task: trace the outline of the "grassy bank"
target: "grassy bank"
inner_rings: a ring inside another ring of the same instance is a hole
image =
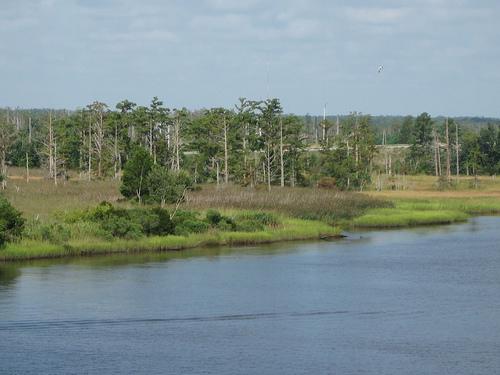
[[[383,209],[371,210],[367,213],[357,218],[353,219],[352,224],[354,227],[365,228],[389,228],[406,227],[422,225],[427,225],[448,224],[456,222],[464,221],[469,217],[466,213],[458,211],[442,210],[415,210],[392,208],[390,209]]]
[[[487,196],[481,197],[463,197],[459,198],[453,197],[407,198],[395,197],[391,199],[394,204],[394,208],[382,209],[372,209],[360,216],[353,219],[348,225],[361,228],[390,228],[405,227],[421,225],[430,225],[447,224],[464,221],[473,215],[495,215],[500,214],[500,198]]]
[[[245,245],[297,240],[316,239],[339,236],[342,230],[338,227],[333,227],[322,222],[302,219],[285,218],[279,227],[271,228],[255,232],[234,232],[212,231],[184,236],[175,235],[146,237],[134,240],[119,239],[105,240],[98,238],[74,239],[62,244],[28,240],[22,240],[21,242],[8,244],[6,248],[0,251],[0,261],[5,261],[74,256],[122,253],[130,253],[148,251],[156,251],[179,250],[198,247],[233,245]]]
[[[407,177],[414,190],[385,190],[381,192],[349,193],[311,188],[284,188],[274,187],[270,193],[263,189],[254,189],[231,186],[227,187],[204,186],[201,190],[190,192],[181,208],[197,213],[198,217],[187,218],[191,227],[208,226],[203,233],[174,233],[166,235],[143,234],[136,238],[117,237],[103,230],[103,226],[94,220],[72,221],[75,214],[96,206],[102,201],[112,202],[115,207],[127,210],[137,210],[139,206],[121,200],[116,180],[89,181],[75,180],[63,182],[54,187],[52,181],[40,178],[27,182],[19,177],[10,180],[5,195],[27,220],[24,237],[21,241],[8,244],[5,248],[0,250],[0,261],[104,254],[175,250],[207,246],[243,245],[339,236],[342,228],[397,228],[420,225],[446,224],[465,220],[471,215],[500,214],[500,179],[481,178],[481,189],[467,189],[468,179],[464,178],[455,189],[444,191],[432,190],[433,177]],[[268,213],[278,216],[279,225],[265,225],[261,228],[248,228],[256,225],[255,220],[243,216],[251,210],[255,213]],[[209,209],[216,209],[229,218],[234,219],[232,229],[218,225],[207,224],[205,216]],[[107,226],[106,230],[121,230]],[[178,222],[178,229],[183,226]]]

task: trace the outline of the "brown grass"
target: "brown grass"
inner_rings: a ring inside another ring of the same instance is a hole
[[[336,220],[354,217],[371,208],[388,207],[392,204],[388,201],[372,198],[365,195],[312,188],[286,188],[275,187],[269,192],[265,190],[230,186],[226,187],[204,186],[202,190],[189,193],[185,207],[193,209],[206,209],[210,208],[229,209],[262,210],[281,212],[295,217],[311,219],[320,219],[334,222]]]
[[[434,176],[428,176],[421,175],[417,176],[407,176],[403,179],[403,177],[394,177],[392,181],[397,181],[399,186],[403,186],[403,181],[405,182],[405,189],[401,190],[392,190],[389,188],[390,184],[386,180],[386,188],[380,192],[374,191],[369,191],[368,194],[375,197],[390,198],[450,198],[462,198],[481,197],[500,198],[500,178],[496,178],[491,176],[482,176],[478,177],[478,187],[474,189],[474,177],[461,176],[458,180],[453,176],[451,187],[445,190],[438,190],[437,185],[437,178]],[[376,177],[372,180],[376,181]]]
[[[115,180],[81,181],[78,180],[60,181],[56,187],[51,179],[40,178],[27,182],[23,179],[11,179],[10,176],[5,193],[10,202],[28,218],[35,217],[42,219],[46,218],[58,211],[68,211],[76,209],[81,209],[94,206],[104,200],[114,202],[118,201],[121,197],[119,190],[119,182]]]

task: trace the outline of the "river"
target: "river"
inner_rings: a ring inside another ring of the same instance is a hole
[[[205,249],[160,254],[128,255],[29,262],[0,266],[0,374],[409,374],[500,374],[500,217],[480,217],[458,225],[400,230],[353,233],[343,240],[308,243],[300,242],[258,247]]]

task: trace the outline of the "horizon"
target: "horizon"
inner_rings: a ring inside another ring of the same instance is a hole
[[[460,118],[471,119],[500,120],[500,116],[468,115],[456,115],[434,114],[427,111],[423,111],[418,113],[408,114],[400,114],[396,113],[392,114],[374,114],[357,111],[361,115],[368,115],[372,117],[395,117],[395,118],[411,116],[412,117],[416,117],[423,113],[428,113],[433,118],[453,118],[455,119]],[[0,106],[0,110],[7,110],[14,111],[18,110],[23,111],[67,111],[72,112],[84,109],[81,105],[74,108],[40,107],[19,107]],[[287,112],[285,107],[283,113],[285,115],[293,115],[301,117],[309,116],[314,117],[323,117],[323,113],[303,113]],[[329,118],[338,116],[341,117],[345,117],[356,111],[355,110],[345,113],[327,113],[325,117]],[[193,112],[208,110],[215,107],[203,107],[199,108],[186,108],[188,111]],[[108,109],[112,111],[116,110],[115,106],[108,103],[104,103],[108,105]],[[148,106],[150,103],[135,103],[139,106]],[[227,107],[222,107],[233,111],[234,105]],[[171,110],[175,107],[171,107],[164,103],[165,107]]]

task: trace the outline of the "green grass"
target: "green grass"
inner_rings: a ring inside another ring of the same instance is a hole
[[[366,213],[352,220],[351,225],[357,227],[365,228],[398,227],[403,227],[421,225],[446,224],[463,221],[467,219],[470,215],[485,215],[500,214],[500,198],[486,196],[484,197],[463,197],[457,198],[453,197],[439,198],[435,197],[429,198],[393,198],[394,208],[368,210]]]
[[[397,208],[411,210],[451,210],[464,212],[473,215],[481,215],[496,214],[500,213],[500,199],[496,197],[463,197],[461,198],[449,198],[409,199],[395,199],[394,201]]]
[[[90,222],[66,223],[63,219],[67,213],[92,207],[105,200],[124,208],[135,206],[127,202],[121,202],[118,190],[119,182],[113,180],[89,181],[61,181],[57,187],[49,180],[39,178],[28,183],[22,179],[10,179],[5,194],[14,206],[22,211],[27,220],[26,237],[21,242],[8,244],[4,249],[0,249],[0,261],[120,253],[131,253],[187,249],[208,246],[245,245],[294,240],[314,239],[341,235],[340,223],[345,227],[373,228],[392,227],[396,228],[419,225],[446,224],[466,220],[469,215],[490,214],[500,214],[500,179],[483,178],[482,190],[466,190],[439,192],[432,190],[433,178],[426,176],[408,177],[419,190],[371,192],[372,196],[365,194],[339,192],[332,190],[312,188],[284,188],[274,187],[270,193],[260,188],[252,189],[233,186],[223,187],[205,186],[199,191],[190,192],[182,209],[199,211],[203,217],[207,209],[218,209],[226,216],[243,217],[251,210],[259,212],[272,212],[278,215],[280,225],[253,232],[238,232],[213,229],[205,233],[183,236],[143,237],[133,240],[103,238],[99,232],[99,224]],[[61,235],[50,240],[44,239],[42,227],[58,224],[55,231]],[[466,188],[466,178],[461,187]]]
[[[4,249],[0,250],[0,261],[5,261],[74,256],[122,253],[131,253],[145,251],[157,251],[178,250],[199,247],[233,245],[244,245],[296,240],[317,239],[328,237],[340,236],[341,228],[333,227],[322,222],[297,219],[285,219],[279,227],[256,232],[231,232],[211,231],[200,234],[192,234],[188,236],[174,236],[176,235],[147,237],[136,240],[117,239],[109,241],[97,238],[73,239],[63,244],[53,244],[42,241],[23,240],[18,243],[10,243]]]
[[[352,226],[363,228],[388,228],[405,227],[421,225],[425,225],[448,224],[456,222],[465,221],[469,216],[465,213],[460,211],[444,210],[417,210],[394,208],[388,209],[377,209],[371,210],[367,213],[357,218],[353,219]]]

